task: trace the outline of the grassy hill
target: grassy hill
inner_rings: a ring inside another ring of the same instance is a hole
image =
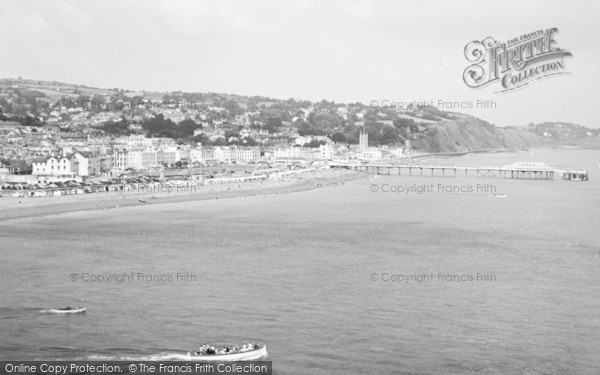
[[[413,148],[420,151],[435,153],[444,152],[459,152],[473,150],[486,150],[506,148],[523,148],[541,145],[545,143],[544,138],[537,135],[524,129],[508,128],[498,128],[484,121],[473,117],[467,116],[451,120],[445,120],[430,126],[428,131],[417,135],[415,139],[411,141]]]

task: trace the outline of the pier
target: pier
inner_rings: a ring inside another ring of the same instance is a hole
[[[554,175],[556,170],[548,168],[511,168],[489,167],[472,167],[421,165],[379,165],[330,163],[330,167],[351,170],[368,173],[386,175],[411,176],[446,177],[462,177],[493,178],[522,179],[528,179],[549,180],[554,179]]]

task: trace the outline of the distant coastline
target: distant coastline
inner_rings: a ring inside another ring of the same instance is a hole
[[[574,138],[572,139],[566,139],[559,142],[549,144],[548,147],[565,148],[571,148],[590,149],[595,150],[600,149],[600,138]]]
[[[426,157],[445,156],[463,156],[468,154],[485,153],[508,152],[512,152],[517,150],[511,149],[502,148],[500,149],[492,149],[472,150],[451,152],[428,153],[416,155],[409,158],[413,159]]]

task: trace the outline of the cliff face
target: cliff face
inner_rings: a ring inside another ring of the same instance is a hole
[[[429,125],[427,130],[417,135],[415,139],[410,140],[413,148],[420,151],[433,153],[448,152],[459,152],[473,150],[483,150],[507,148],[523,148],[541,145],[545,140],[541,137],[524,129],[502,128],[498,128],[482,120],[472,117],[465,117],[452,120],[445,120],[438,123]]]

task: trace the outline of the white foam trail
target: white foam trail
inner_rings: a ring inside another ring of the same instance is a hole
[[[86,360],[103,361],[152,361],[175,360],[185,360],[190,358],[187,354],[175,353],[156,353],[158,354],[142,355],[127,356],[109,355],[92,355],[87,357]]]

